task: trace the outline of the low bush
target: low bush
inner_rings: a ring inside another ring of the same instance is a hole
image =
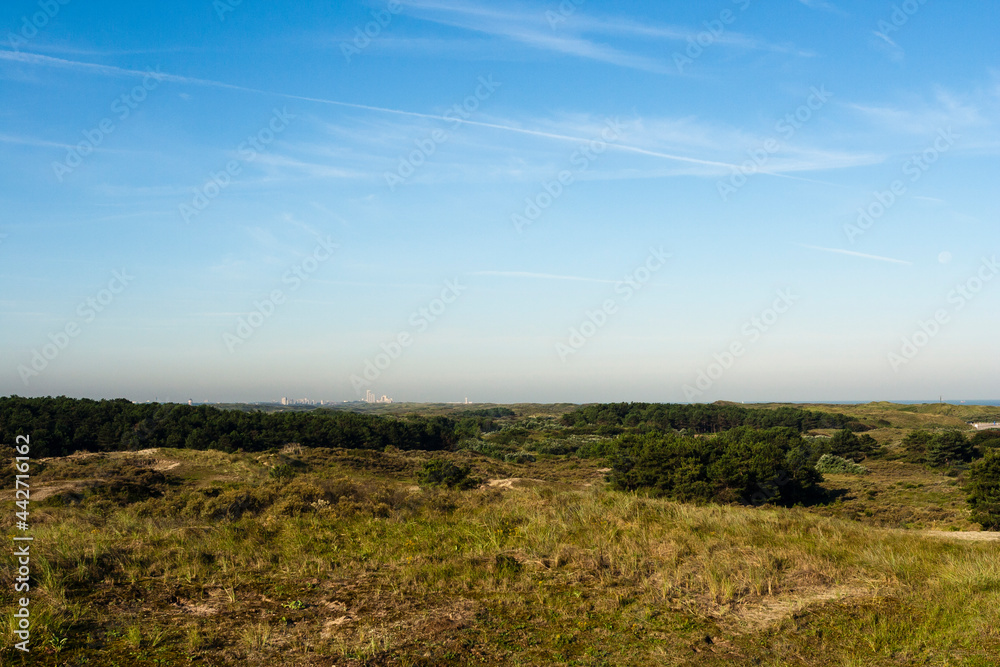
[[[868,474],[870,471],[863,466],[838,456],[829,454],[825,454],[820,458],[815,467],[818,472],[825,474],[848,474],[861,475]]]
[[[504,429],[491,436],[488,441],[493,444],[521,446],[526,442],[530,434],[529,431],[523,428],[516,427]]]
[[[836,433],[828,440],[824,442],[825,453],[857,462],[861,461],[876,451],[877,442],[869,435],[857,436],[851,429],[842,429]]]
[[[994,448],[981,460],[974,464],[969,472],[966,488],[973,521],[978,523],[986,530],[1000,530],[1000,450]]]
[[[566,439],[552,440],[547,439],[539,442],[530,442],[525,445],[525,449],[539,454],[558,455],[565,455],[575,453],[579,448],[580,444]]]
[[[467,489],[478,487],[482,481],[468,476],[471,471],[470,466],[460,466],[444,459],[431,459],[424,464],[420,477],[420,484],[431,486],[444,486],[448,488]]]
[[[618,444],[613,440],[598,440],[600,441],[589,442],[584,444],[576,451],[576,455],[580,458],[588,459],[591,458],[609,458],[614,456],[618,450]]]
[[[498,444],[492,441],[473,440],[463,440],[459,445],[458,450],[464,449],[481,455],[500,460],[505,460],[508,455],[516,454],[518,450],[514,446]]]
[[[972,436],[971,440],[972,444],[978,447],[980,451],[980,455],[984,455],[989,449],[1000,448],[1000,429],[987,429],[989,430],[978,431]]]

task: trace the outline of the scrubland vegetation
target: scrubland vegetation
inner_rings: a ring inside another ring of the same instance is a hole
[[[314,412],[262,414],[176,406],[67,405],[68,399],[0,399],[0,426],[8,462],[15,433],[46,434],[56,454],[32,465],[32,654],[12,650],[12,611],[3,618],[3,665],[142,665],[996,665],[1000,651],[1000,542],[992,540],[1000,515],[1000,437],[961,432],[970,412],[891,405],[773,409],[730,406],[615,406],[453,409],[446,414],[397,417]],[[2,609],[13,609],[13,559],[0,560]],[[4,498],[12,501],[11,472],[4,466]],[[12,534],[13,502],[3,527]],[[90,419],[109,417],[111,431]],[[399,433],[399,446],[383,441]]]

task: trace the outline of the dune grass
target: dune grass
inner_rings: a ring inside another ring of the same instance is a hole
[[[995,665],[1000,654],[1000,560],[995,542],[959,542],[873,525],[811,508],[695,506],[606,490],[598,460],[553,459],[525,465],[505,464],[464,453],[444,455],[474,466],[479,477],[533,477],[544,481],[462,491],[420,487],[416,482],[425,454],[320,450],[251,455],[163,450],[142,454],[144,465],[183,464],[146,498],[112,502],[90,491],[64,491],[33,507],[32,655],[12,651],[12,610],[3,615],[3,664],[60,665],[661,665]],[[97,460],[76,472],[100,481],[109,464]],[[889,503],[888,488],[910,493],[888,478],[877,502]],[[878,464],[859,484],[872,484],[890,464]],[[0,590],[3,609],[12,609],[12,585]],[[0,567],[5,583],[14,577],[9,558]],[[275,478],[269,470],[287,465],[293,476]]]

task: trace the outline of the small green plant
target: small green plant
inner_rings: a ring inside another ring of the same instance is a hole
[[[49,637],[48,642],[49,646],[57,653],[61,652],[65,647],[67,640],[66,636],[61,638],[55,635]]]
[[[282,606],[289,609],[294,610],[300,610],[305,608],[306,604],[299,600],[295,600],[283,604]]]
[[[162,643],[167,634],[166,629],[155,626],[148,632],[148,641],[150,649],[154,649]]]
[[[270,640],[271,634],[271,628],[264,620],[257,623],[249,625],[241,634],[245,645],[251,650],[258,651],[264,648]]]
[[[521,563],[512,556],[502,554],[498,554],[495,559],[494,568],[495,573],[499,576],[513,576],[518,574],[522,571],[523,567]]]
[[[125,639],[132,647],[137,649],[141,647],[143,639],[142,628],[140,624],[136,623],[128,627],[125,633]]]
[[[205,639],[198,627],[192,627],[187,630],[186,639],[187,646],[190,652],[197,652],[205,645]]]

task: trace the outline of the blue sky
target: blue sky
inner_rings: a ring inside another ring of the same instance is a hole
[[[790,0],[479,3],[454,0],[355,3],[210,0],[151,3],[11,0],[0,13],[0,320],[0,393],[197,401],[272,400],[283,396],[350,401],[366,389],[404,401],[771,401],[997,398],[1000,292],[996,187],[1000,149],[1000,7],[991,2]]]

